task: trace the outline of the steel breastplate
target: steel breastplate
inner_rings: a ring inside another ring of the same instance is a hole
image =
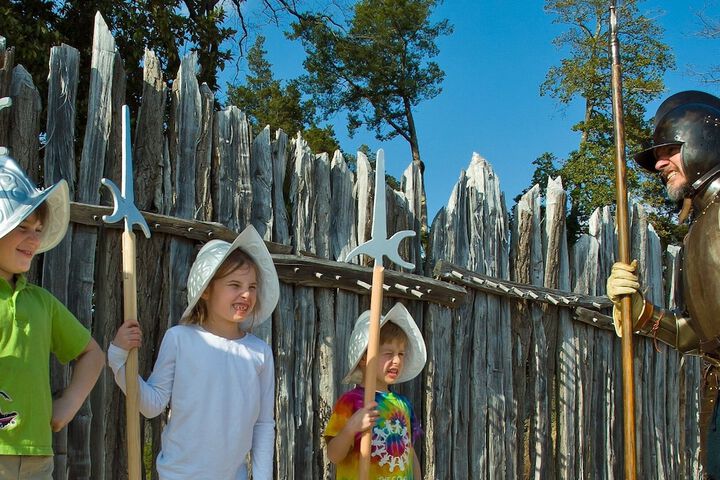
[[[702,342],[707,341],[720,335],[720,195],[720,179],[716,179],[702,195],[698,195],[693,201],[696,218],[684,240],[683,263],[683,294],[690,317],[689,322]]]

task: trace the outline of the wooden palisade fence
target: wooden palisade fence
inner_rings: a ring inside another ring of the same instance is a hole
[[[589,233],[569,249],[565,233],[565,194],[559,179],[550,181],[544,194],[535,185],[514,208],[512,225],[492,166],[476,155],[459,179],[448,204],[434,219],[425,257],[417,239],[404,241],[402,257],[417,265],[415,272],[386,272],[387,304],[402,298],[419,324],[428,346],[428,362],[422,376],[398,388],[411,399],[426,431],[418,450],[426,479],[600,478],[623,478],[620,347],[606,316],[610,303],[602,295],[615,250],[612,218],[608,207],[595,213]],[[269,243],[281,278],[281,297],[273,318],[257,333],[273,346],[276,366],[276,479],[331,479],[331,471],[320,436],[334,401],[345,387],[339,383],[346,369],[345,349],[356,316],[369,306],[370,268],[336,262],[369,235],[373,187],[371,165],[361,153],[352,173],[341,155],[313,154],[299,135],[291,140],[281,131],[272,139],[268,127],[254,136],[243,112],[235,107],[214,111],[214,94],[194,76],[198,61],[192,54],[185,58],[169,92],[153,52],[145,54],[142,104],[134,116],[135,198],[153,233],[150,240],[138,237],[138,305],[145,341],[140,353],[140,372],[147,377],[165,330],[179,318],[186,298],[185,281],[197,246],[211,238],[227,238],[251,222]],[[42,185],[66,178],[71,185],[72,227],[62,244],[46,254],[30,275],[67,304],[105,349],[121,321],[120,230],[102,225],[101,216],[110,210],[99,191],[100,177],[120,178],[120,109],[125,97],[124,67],[101,15],[96,18],[86,126],[79,159],[75,157],[75,116],[79,53],[70,46],[53,47],[51,55],[43,163],[39,160],[42,102],[31,78],[14,60],[12,48],[0,47],[0,96],[12,96],[13,107],[0,112],[0,144],[11,147],[14,157]],[[642,338],[636,347],[638,468],[648,479],[698,478],[697,392],[701,381],[700,362]],[[55,436],[56,479],[126,479],[122,396],[107,369],[73,424]],[[642,280],[655,304],[674,305],[677,248],[662,254],[657,237],[640,207],[633,211],[633,257],[640,260]],[[420,173],[411,165],[403,175],[404,192],[387,191],[389,230],[419,229]],[[159,447],[162,418],[144,422],[145,451],[151,465]],[[53,365],[53,388],[58,389],[67,381],[68,369]],[[225,412],[229,421],[243,411]],[[147,478],[158,478],[151,467]]]

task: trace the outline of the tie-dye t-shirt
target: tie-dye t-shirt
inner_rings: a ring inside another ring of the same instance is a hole
[[[413,479],[413,464],[414,460],[411,448],[422,432],[420,424],[415,417],[410,403],[406,397],[392,392],[376,392],[375,400],[378,404],[379,418],[372,430],[372,440],[370,470],[370,478],[380,480],[400,480]],[[337,436],[350,417],[364,405],[364,389],[359,386],[342,395],[336,403],[324,434],[327,438]],[[336,467],[336,480],[349,480],[358,478],[361,434],[357,434],[353,448],[344,459]]]

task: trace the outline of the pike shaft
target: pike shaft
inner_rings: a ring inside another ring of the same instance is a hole
[[[626,176],[625,148],[621,69],[617,33],[617,18],[615,2],[613,1],[610,8],[610,46],[612,61],[612,102],[614,122],[616,165],[616,213],[618,236],[618,259],[624,263],[630,263],[630,254]],[[622,353],[623,388],[624,436],[625,478],[631,480],[636,479],[635,399],[633,353],[633,327],[631,298],[628,294],[621,301],[622,329],[621,349]]]

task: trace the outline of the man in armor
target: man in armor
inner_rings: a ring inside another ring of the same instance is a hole
[[[614,304],[613,315],[616,331],[620,335],[621,330],[620,301],[623,295],[630,295],[632,300],[633,330],[652,334],[658,339],[684,353],[702,355],[715,367],[720,366],[720,259],[720,99],[704,92],[686,91],[671,96],[661,104],[656,115],[652,147],[635,155],[634,160],[645,169],[659,174],[665,184],[668,197],[677,202],[690,201],[692,206],[690,229],[683,242],[682,259],[682,292],[686,305],[683,311],[668,311],[653,305],[644,297],[636,274],[636,260],[631,264],[615,263],[607,283],[607,294]],[[700,416],[701,440],[701,460],[710,478],[720,480],[720,420],[717,409],[717,369],[713,368],[704,386]]]

